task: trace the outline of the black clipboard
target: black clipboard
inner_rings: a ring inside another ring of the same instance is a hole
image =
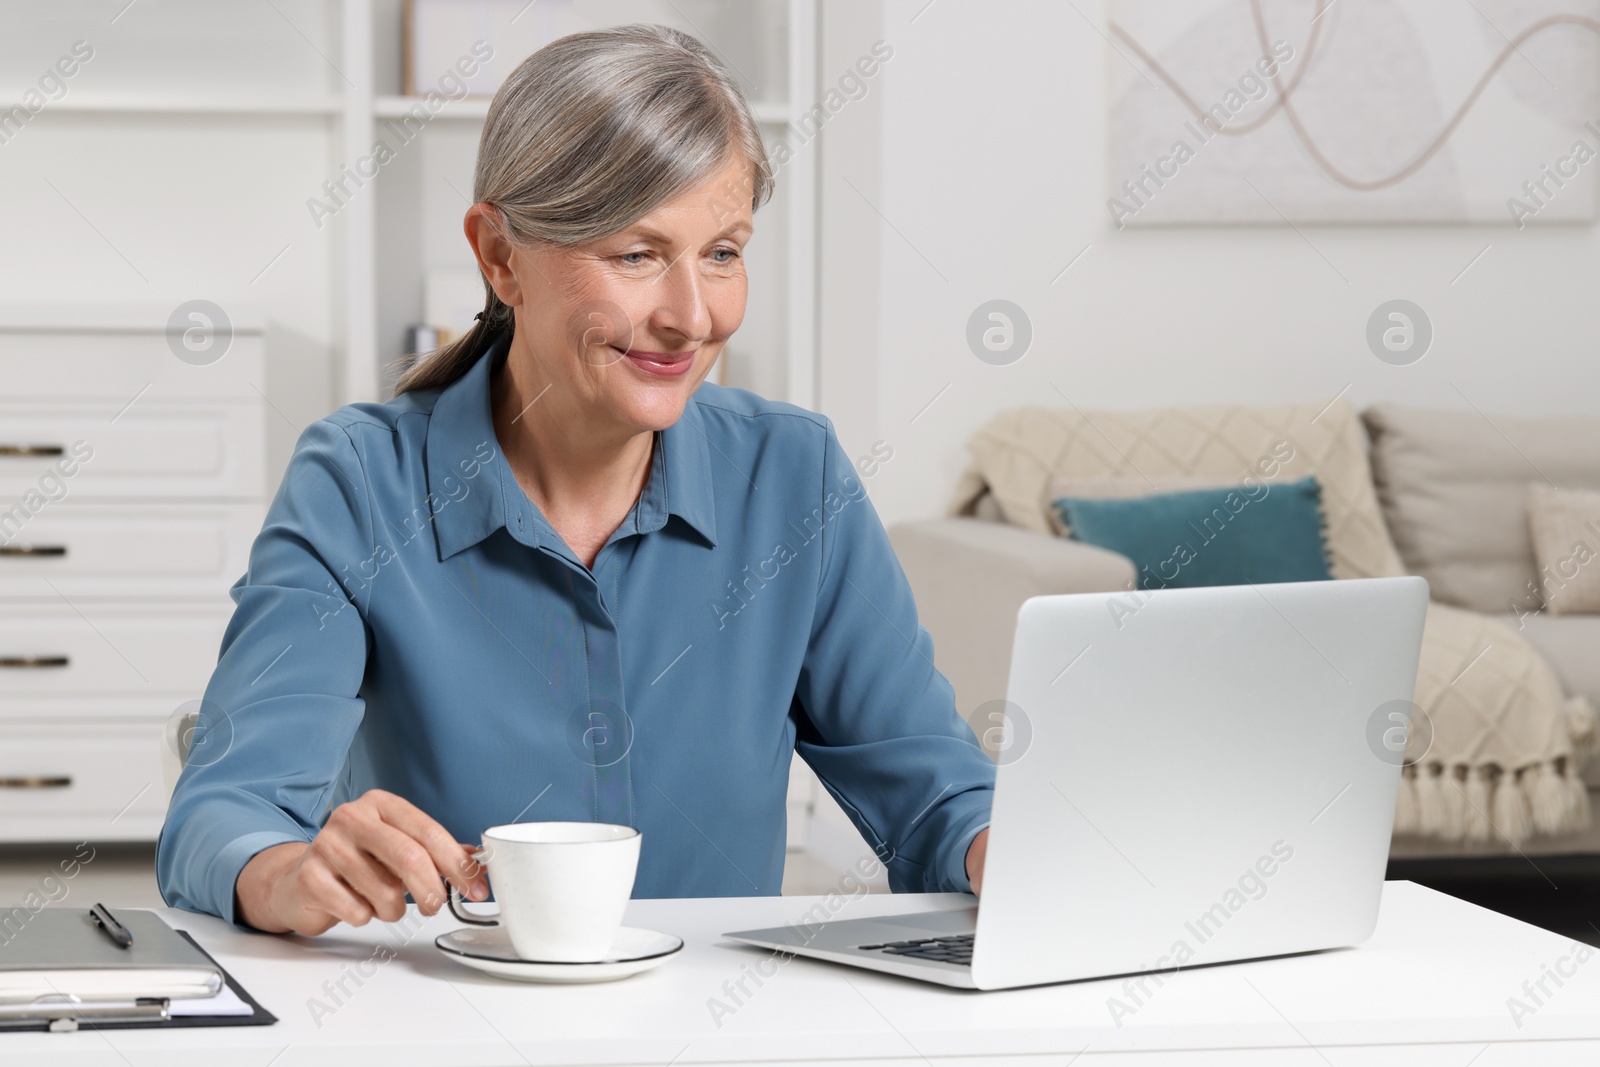
[[[78,1021],[77,1030],[105,1030],[151,1028],[172,1028],[271,1025],[279,1020],[264,1007],[186,931],[174,930],[217,966],[225,983],[241,1000],[252,1008],[251,1015],[221,1016],[178,1016],[165,1019],[95,1022],[87,1020]],[[50,1029],[50,1019],[0,1025],[0,1033],[46,1031]],[[0,1038],[0,1049],[4,1039]]]

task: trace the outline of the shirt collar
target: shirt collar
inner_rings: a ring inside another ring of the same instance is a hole
[[[502,334],[462,377],[443,389],[433,407],[426,436],[425,463],[431,509],[441,560],[480,543],[503,526],[522,542],[538,548],[541,531],[551,528],[520,487],[505,460],[494,430],[490,397],[492,374],[507,357],[509,334]],[[701,412],[691,395],[678,422],[660,432],[649,475],[633,517],[639,533],[657,531],[674,514],[715,547],[716,535],[709,445]]]

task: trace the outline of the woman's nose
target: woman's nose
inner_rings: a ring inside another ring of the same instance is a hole
[[[652,317],[656,326],[672,330],[696,341],[710,336],[712,318],[703,281],[700,277],[693,256],[686,253],[671,262],[656,280],[656,303]]]

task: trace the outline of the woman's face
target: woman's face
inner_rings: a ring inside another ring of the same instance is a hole
[[[516,329],[511,359],[529,361],[542,390],[548,385],[553,408],[583,417],[591,428],[601,419],[623,434],[663,429],[678,421],[687,400],[711,370],[728,339],[742,322],[748,290],[742,252],[752,233],[751,164],[738,157],[699,186],[658,207],[620,233],[575,248],[520,248],[496,241],[505,269],[487,274],[502,300],[515,309]],[[470,236],[475,222],[470,213],[467,222]]]

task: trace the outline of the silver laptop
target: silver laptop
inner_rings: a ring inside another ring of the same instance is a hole
[[[1019,609],[1007,695],[1010,740],[998,767],[983,892],[974,906],[878,919],[835,919],[724,935],[737,942],[958,987],[988,990],[1186,967],[1355,945],[1369,937],[1376,923],[1428,598],[1425,579],[1405,577],[1036,597]]]

